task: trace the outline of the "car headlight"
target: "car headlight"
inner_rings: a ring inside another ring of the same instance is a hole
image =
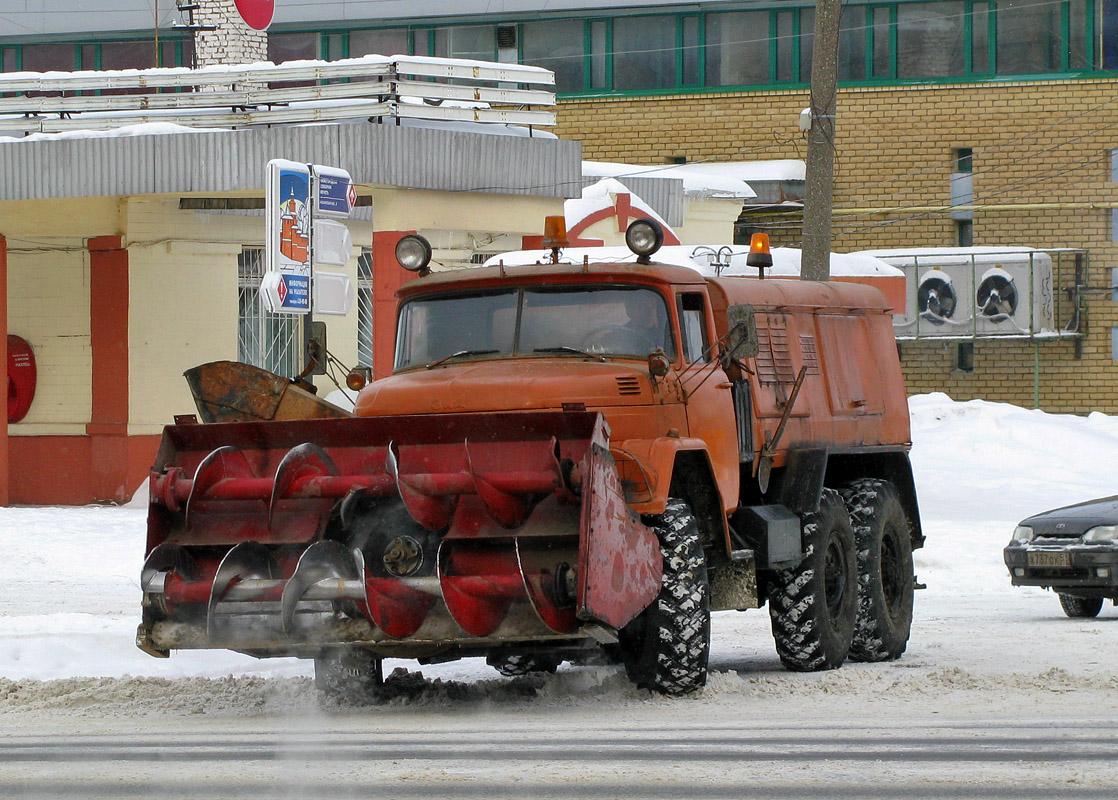
[[[1118,525],[1105,525],[1091,528],[1083,535],[1082,541],[1092,543],[1109,543],[1118,541]]]
[[[1013,534],[1012,541],[1020,543],[1024,543],[1031,542],[1034,538],[1034,530],[1030,527],[1018,525]]]

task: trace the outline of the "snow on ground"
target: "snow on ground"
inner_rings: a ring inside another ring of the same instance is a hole
[[[1104,657],[1113,652],[1118,611],[1108,605],[1097,620],[1066,620],[1053,593],[1011,587],[1000,554],[1018,520],[1045,509],[1115,493],[1112,465],[1118,450],[1118,417],[1056,415],[985,401],[954,402],[942,393],[912,397],[913,461],[927,543],[914,557],[918,578],[929,587],[918,593],[909,650],[897,664],[849,664],[836,672],[804,676],[783,671],[775,655],[765,610],[715,615],[708,697],[747,696],[751,703],[778,684],[781,697],[800,692],[849,695],[849,702],[866,703],[883,690],[935,703],[947,690],[995,690],[1007,699],[1020,692],[1096,690],[1100,697],[1113,696],[1118,682]],[[258,660],[224,651],[177,652],[169,659],[153,659],[133,646],[140,605],[139,579],[145,535],[145,511],[135,508],[19,508],[0,509],[0,708],[63,704],[71,694],[129,701],[140,710],[177,708],[189,714],[195,706],[260,710],[274,702],[291,709],[291,694],[309,697],[309,663],[291,659]],[[435,703],[449,696],[508,702],[524,695],[607,697],[616,702],[648,695],[631,688],[615,667],[563,667],[555,678],[501,679],[478,658],[421,668],[427,682],[398,677],[393,702]],[[278,691],[267,678],[300,678]],[[414,662],[387,661],[386,673],[397,667],[417,668]],[[122,676],[144,677],[133,681],[110,680]]]

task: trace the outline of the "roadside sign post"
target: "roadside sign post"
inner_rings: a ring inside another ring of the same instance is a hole
[[[266,272],[259,290],[267,310],[274,312],[303,315],[303,357],[306,364],[314,361],[312,374],[325,374],[325,352],[316,352],[320,347],[312,334],[314,308],[318,305],[315,291],[314,266],[316,262],[315,215],[344,218],[350,216],[357,195],[348,172],[338,168],[274,159],[267,163],[266,204]],[[351,247],[347,235],[343,237],[325,230],[331,243],[326,264],[344,266],[348,263]],[[346,314],[349,308],[342,305],[341,310],[328,306],[322,313]],[[349,277],[332,275],[332,285]]]

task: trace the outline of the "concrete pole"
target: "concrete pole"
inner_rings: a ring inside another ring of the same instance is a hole
[[[840,4],[840,0],[816,0],[816,5],[811,82],[811,125],[808,136],[801,272],[801,280],[829,281],[829,260],[831,245],[831,222],[833,195],[833,173]]]

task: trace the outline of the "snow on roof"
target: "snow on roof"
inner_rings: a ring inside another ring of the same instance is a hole
[[[601,176],[617,178],[628,177],[672,178],[682,180],[685,194],[694,195],[749,199],[757,196],[748,181],[769,181],[804,180],[805,166],[803,161],[786,159],[767,161],[714,162],[674,165],[635,165],[615,162],[583,161],[583,175],[589,177]]]
[[[705,277],[715,277],[720,273],[712,264],[720,253],[724,263],[730,266],[720,269],[721,276],[756,277],[758,270],[745,264],[749,250],[748,246],[710,245],[663,246],[653,257],[656,262],[693,269]],[[891,277],[904,276],[902,271],[875,258],[861,254],[831,253],[830,274],[837,277]],[[569,248],[560,251],[560,262],[581,264],[585,258],[591,263],[635,263],[636,257],[627,247],[621,246]],[[801,251],[793,248],[774,248],[772,252],[774,265],[765,271],[768,277],[799,277]],[[517,250],[494,256],[485,262],[484,266],[494,266],[501,262],[506,266],[522,266],[549,262],[551,250]]]
[[[630,206],[642,215],[654,219],[667,231],[675,232],[670,225],[650,206],[634,192],[615,179],[605,178],[595,183],[583,188],[580,198],[567,199],[564,204],[564,215],[571,229],[594,213],[614,206],[614,195],[627,193],[630,197]]]
[[[1037,261],[1050,261],[1050,257],[1046,252],[1028,247],[1007,247],[974,246],[970,247],[942,247],[879,249],[859,251],[853,254],[876,258],[898,267],[919,265],[923,266],[965,264],[972,263],[983,264],[1009,261],[1024,262],[1029,260],[1030,255]]]
[[[0,133],[0,144],[6,143],[67,140],[192,133],[230,133],[230,128],[214,127],[191,127],[168,122],[149,122],[103,130],[76,130],[54,133],[35,133],[24,135]],[[508,124],[461,122],[400,118],[395,121],[402,127],[414,127],[481,134],[554,139],[559,138],[551,132]],[[273,127],[297,127],[309,125],[320,126],[330,124],[339,125],[368,124],[365,119],[291,123]]]

